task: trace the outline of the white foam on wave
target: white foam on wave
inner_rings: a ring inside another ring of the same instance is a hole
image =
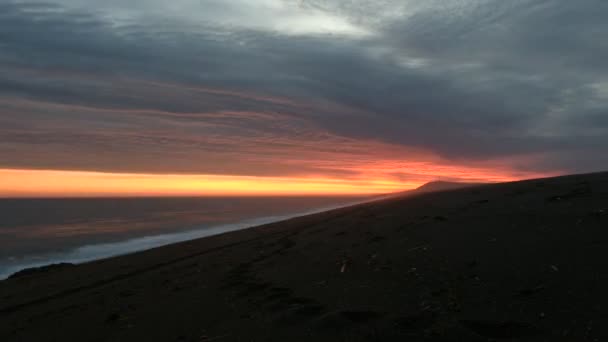
[[[365,200],[335,206],[320,208],[304,212],[278,216],[271,216],[247,220],[240,222],[209,227],[200,227],[187,231],[134,238],[118,242],[92,244],[86,245],[69,250],[57,253],[8,258],[5,262],[0,261],[0,280],[5,279],[14,273],[24,269],[59,263],[72,263],[77,264],[132,253],[166,245],[220,234],[244,229],[297,217],[350,206],[367,202],[371,200]]]

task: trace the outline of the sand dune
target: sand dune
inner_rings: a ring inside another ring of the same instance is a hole
[[[608,282],[608,172],[510,183],[477,186],[405,196],[330,211],[254,228],[71,267],[57,267],[47,272],[35,272],[0,282],[0,341],[370,341],[608,341],[607,289]]]

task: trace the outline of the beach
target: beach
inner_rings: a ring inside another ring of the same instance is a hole
[[[608,172],[517,182],[474,186],[437,192],[415,193],[296,218],[252,228],[77,265],[65,265],[0,281],[0,340],[5,341],[500,341],[608,341],[608,296],[605,289],[608,285]]]
[[[320,197],[304,196],[274,197],[150,197],[82,198],[64,198],[10,199],[0,198],[0,281],[20,270],[57,263],[81,263],[140,251],[175,243],[234,231],[373,200],[373,197],[333,196]]]

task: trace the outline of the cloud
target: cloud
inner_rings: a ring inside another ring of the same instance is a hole
[[[96,11],[105,19],[116,25],[124,25],[152,18],[157,22],[168,23],[178,21],[182,24],[186,23],[193,26],[211,23],[216,26],[238,29],[279,31],[283,34],[295,35],[310,34],[335,34],[359,36],[367,33],[363,27],[359,27],[350,22],[348,17],[342,16],[331,12],[308,6],[302,6],[298,1],[266,0],[251,1],[245,0],[180,0],[173,2],[169,2],[157,0],[133,0],[129,1],[105,1],[94,6]],[[85,0],[55,0],[54,2],[73,10],[90,10],[92,2]]]
[[[365,172],[398,178],[409,177],[416,161],[430,163],[439,171],[444,165],[472,166],[514,174],[593,171],[607,167],[602,148],[608,145],[608,46],[602,37],[607,28],[608,5],[594,1],[487,0],[435,1],[340,1],[318,0],[294,1],[111,1],[57,0],[48,2],[12,1],[0,5],[0,100],[6,110],[0,120],[0,151],[4,157],[0,166],[113,171],[275,175],[329,174],[342,177],[358,177]],[[434,171],[427,169],[413,173],[430,177]],[[401,165],[397,170],[385,165]]]

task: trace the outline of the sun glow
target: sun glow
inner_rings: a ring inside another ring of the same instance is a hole
[[[271,177],[199,174],[161,174],[52,170],[20,169],[0,169],[0,197],[105,197],[154,196],[250,196],[363,195],[384,194],[412,189],[432,180],[456,180],[468,182],[496,182],[511,181],[526,178],[538,178],[556,174],[522,174],[507,170],[450,166],[442,166],[438,164],[416,163],[411,162],[404,165],[395,165],[390,162],[364,167],[344,167],[353,174],[349,177],[341,178],[324,175],[294,177],[284,176]],[[404,178],[394,176],[400,169],[415,172]]]
[[[387,193],[417,186],[417,183],[370,180],[371,181],[349,181],[319,177],[292,178],[288,177],[251,177],[247,176],[148,174],[42,170],[24,170],[0,169],[0,197],[78,197],[101,196],[225,196],[286,195],[354,195]]]

